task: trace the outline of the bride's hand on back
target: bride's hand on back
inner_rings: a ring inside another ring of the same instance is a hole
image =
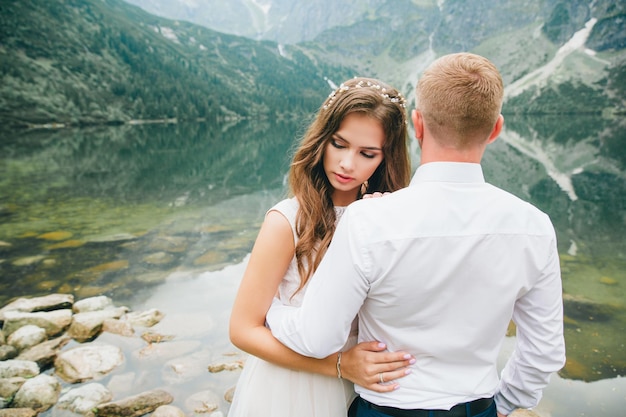
[[[341,362],[341,369],[342,377],[351,381],[363,387],[376,392],[389,392],[397,389],[400,385],[396,380],[408,375],[412,370],[408,367],[415,362],[414,358],[409,354],[405,352],[392,352],[386,351],[386,346],[382,343],[376,341],[360,343],[349,350],[342,353]]]
[[[373,192],[375,193],[365,194],[361,197],[364,199],[371,198],[379,198],[383,196],[391,194],[390,192],[383,192],[385,193],[377,192]]]

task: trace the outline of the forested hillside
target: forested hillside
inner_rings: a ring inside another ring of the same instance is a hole
[[[7,0],[0,2],[0,126],[27,126],[56,123],[77,125],[127,122],[131,120],[159,120],[234,119],[254,117],[290,117],[313,112],[329,92],[327,78],[335,82],[357,74],[379,77],[401,88],[410,100],[419,73],[438,56],[455,51],[472,51],[488,57],[501,69],[507,88],[506,113],[572,113],[623,114],[626,107],[626,4],[604,0],[593,1],[531,0],[521,3],[509,0],[476,0],[470,7],[466,1],[358,0],[346,12],[347,2],[331,8],[328,0],[311,0],[306,7],[291,6],[286,0],[272,0],[256,4],[256,20],[266,22],[269,36],[294,32],[290,39],[298,39],[297,32],[321,31],[312,41],[289,45],[225,34],[187,22],[157,17],[121,0]],[[226,2],[212,1],[210,11],[225,21],[238,19]],[[180,2],[167,0],[170,8]]]
[[[343,77],[347,72],[332,65],[312,61],[295,50],[287,58],[281,55],[276,44],[222,34],[189,23],[173,21],[153,16],[120,0],[8,0],[0,3],[0,120],[3,125],[118,123],[136,119],[207,119],[286,116],[314,111],[330,90],[324,77]]]
[[[626,106],[626,3],[609,0],[526,0],[522,2],[513,0],[360,0],[349,1],[313,0],[305,2],[278,0],[220,2],[213,0],[126,0],[158,14],[189,20],[218,30],[250,37],[275,40],[284,43],[294,43],[316,55],[320,61],[341,63],[362,73],[383,78],[402,87],[409,96],[420,72],[436,57],[450,52],[471,51],[487,56],[501,69],[510,94],[505,105],[505,111],[510,113],[555,114],[575,113],[622,114]]]

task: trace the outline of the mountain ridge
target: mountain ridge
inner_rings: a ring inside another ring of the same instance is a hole
[[[150,15],[142,10],[119,0],[84,0],[50,1],[25,0],[4,2],[0,7],[0,37],[3,41],[0,50],[0,124],[24,126],[52,123],[78,125],[108,123],[123,123],[136,119],[164,120],[231,119],[258,117],[290,117],[314,110],[329,92],[325,77],[339,77],[347,73],[340,66],[312,60],[296,51],[288,55],[281,54],[275,44],[220,33],[190,23],[174,21]]]
[[[336,23],[347,3],[335,9],[328,7],[328,0],[310,0],[309,6],[321,10],[311,20],[327,18],[329,24],[311,40],[290,45],[226,34],[188,22],[157,17],[121,0],[22,0],[7,0],[0,5],[0,125],[27,126],[48,124],[75,125],[128,122],[135,120],[216,120],[264,117],[292,117],[313,112],[329,92],[327,78],[337,82],[355,75],[375,76],[396,85],[412,100],[412,90],[421,71],[438,56],[463,49],[489,57],[501,70],[508,93],[503,112],[552,114],[587,113],[610,115],[623,114],[626,107],[626,34],[626,5],[599,0],[590,5],[582,1],[530,0],[523,4],[502,0],[479,0],[468,7],[463,1],[359,0],[341,24]],[[271,19],[286,19],[302,11],[284,0],[244,1],[267,10],[287,10]],[[219,15],[219,2],[213,2],[212,12]],[[585,33],[583,42],[573,42],[581,31]]]

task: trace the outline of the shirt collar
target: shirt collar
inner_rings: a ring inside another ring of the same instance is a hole
[[[431,162],[419,166],[416,171],[411,181],[411,185],[421,182],[445,182],[468,183],[483,183],[485,182],[481,165],[476,163],[446,162]]]

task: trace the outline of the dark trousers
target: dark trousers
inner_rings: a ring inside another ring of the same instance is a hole
[[[348,417],[394,417],[391,415],[372,408],[371,404],[357,396],[351,405],[348,411]],[[465,417],[496,417],[497,414],[495,402],[493,402],[487,409],[476,414],[465,414]],[[445,417],[448,412],[440,410],[420,410],[415,416],[436,417]]]

